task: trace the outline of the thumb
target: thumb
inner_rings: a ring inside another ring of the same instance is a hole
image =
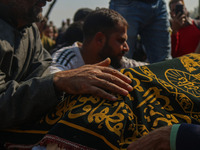
[[[94,65],[107,67],[110,65],[111,61],[111,59],[110,58],[106,58],[106,59]]]

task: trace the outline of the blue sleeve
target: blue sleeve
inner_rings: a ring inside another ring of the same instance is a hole
[[[182,123],[184,124],[181,124],[178,130],[176,138],[176,150],[196,150],[200,148],[200,125],[190,124]]]

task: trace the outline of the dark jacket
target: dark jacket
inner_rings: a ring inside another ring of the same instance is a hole
[[[19,126],[26,124],[30,124],[39,119],[46,113],[56,105],[59,101],[56,96],[53,84],[53,75],[49,75],[43,74],[51,62],[51,58],[48,52],[42,48],[40,40],[40,35],[38,30],[35,24],[31,25],[20,30],[15,29],[12,25],[3,19],[0,19],[0,129]]]

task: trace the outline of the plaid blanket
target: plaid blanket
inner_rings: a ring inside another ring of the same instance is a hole
[[[0,139],[5,141],[7,148],[31,149],[33,145],[45,145],[49,143],[55,143],[67,149],[125,149],[132,142],[153,130],[162,126],[166,126],[179,123],[187,123],[200,124],[200,54],[190,54],[182,57],[146,66],[137,67],[137,68],[122,69],[121,72],[131,78],[134,89],[127,97],[117,95],[118,101],[113,102],[89,95],[68,95],[65,100],[57,106],[54,111],[48,114],[36,123],[33,125],[21,128],[13,129],[8,129],[0,132]]]

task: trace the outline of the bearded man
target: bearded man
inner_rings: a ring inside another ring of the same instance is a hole
[[[83,43],[76,42],[71,46],[64,47],[58,50],[52,55],[53,61],[51,68],[51,74],[63,70],[67,70],[76,68],[82,66],[86,64],[94,64],[100,62],[108,57],[112,60],[110,66],[116,69],[135,67],[145,65],[149,64],[145,62],[140,62],[135,60],[124,57],[125,53],[129,51],[129,47],[127,43],[128,38],[127,33],[128,24],[126,20],[117,12],[113,10],[105,8],[101,8],[103,9],[98,9],[92,12],[87,16],[85,20],[82,28],[83,36]]]

